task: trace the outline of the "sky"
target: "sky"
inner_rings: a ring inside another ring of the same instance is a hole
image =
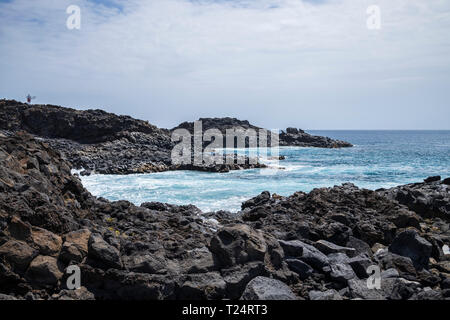
[[[97,108],[146,120],[161,127],[171,128],[184,121],[192,121],[201,117],[236,117],[270,129],[293,127],[310,129],[450,129],[450,1],[445,0],[130,0],[0,0],[0,97],[24,101],[28,93],[37,97],[34,103],[53,104],[82,109]],[[81,29],[67,29],[66,22],[70,15],[65,11],[72,4],[80,7]],[[380,10],[380,29],[367,28],[367,8],[375,4]]]

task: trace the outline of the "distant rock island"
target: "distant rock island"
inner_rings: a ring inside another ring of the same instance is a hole
[[[234,170],[266,167],[261,163],[254,164],[247,160],[242,164],[198,165],[176,165],[172,163],[171,152],[175,144],[171,139],[171,134],[175,129],[182,128],[193,131],[193,122],[185,122],[170,130],[159,128],[146,121],[135,119],[129,116],[117,115],[100,110],[79,110],[51,105],[30,105],[13,100],[2,99],[0,103],[0,129],[6,134],[21,131],[25,131],[47,142],[50,146],[63,153],[74,169],[84,169],[83,174],[94,172],[102,174],[122,174],[158,172],[172,170],[193,170],[217,172],[226,172],[230,170]],[[295,128],[289,128],[279,134],[279,146],[294,146],[328,148],[337,148],[352,147],[350,143],[319,136],[314,136]],[[227,129],[235,127],[258,130],[262,128],[252,125],[247,121],[243,121],[233,118],[202,118],[203,129],[216,128],[223,132]]]

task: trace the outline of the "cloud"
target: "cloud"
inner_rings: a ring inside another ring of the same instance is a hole
[[[285,0],[190,0],[117,1],[113,0],[44,0],[38,1],[15,0],[0,4],[0,95],[20,99],[30,91],[39,101],[79,107],[102,107],[114,112],[133,115],[163,126],[172,126],[183,120],[192,120],[200,116],[238,116],[269,127],[299,126],[313,128],[449,128],[448,117],[450,41],[448,34],[450,23],[450,3],[440,0],[317,1]],[[368,30],[366,26],[366,7],[375,3],[381,8],[382,30]],[[81,30],[67,30],[65,9],[73,3],[81,7]]]

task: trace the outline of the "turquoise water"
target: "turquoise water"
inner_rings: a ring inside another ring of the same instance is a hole
[[[354,144],[354,148],[336,149],[298,148],[290,147],[280,148],[280,155],[286,156],[286,160],[280,161],[279,165],[285,169],[268,172],[263,169],[236,171],[225,173],[207,173],[188,171],[180,171],[123,176],[103,175],[94,175],[82,178],[84,186],[95,195],[114,200],[126,199],[138,205],[147,201],[157,201],[178,204],[194,204],[204,211],[223,210],[238,211],[241,203],[265,190],[282,195],[289,195],[296,191],[309,191],[317,187],[326,187],[351,182],[361,187],[374,189],[421,181],[428,176],[435,175],[450,177],[450,131],[309,131],[310,133],[348,141]]]

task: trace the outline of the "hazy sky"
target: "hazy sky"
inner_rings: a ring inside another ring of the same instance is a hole
[[[36,103],[48,103],[84,109],[99,108],[148,120],[161,127],[172,127],[183,121],[212,116],[234,116],[270,128],[300,127],[306,129],[450,129],[450,0],[239,0],[38,0],[0,0],[0,97],[24,100],[27,93],[37,96]],[[66,26],[68,5],[78,5],[81,9],[81,30],[69,30]],[[368,5],[378,5],[381,10],[381,30],[371,30],[366,27]]]

